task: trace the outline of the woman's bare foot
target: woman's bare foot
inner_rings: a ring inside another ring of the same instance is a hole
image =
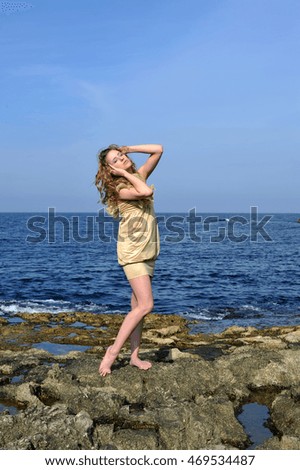
[[[106,352],[101,362],[99,367],[99,371],[100,375],[104,377],[105,376],[108,374],[111,374],[111,367],[113,363],[116,359],[118,355],[111,352],[111,347],[109,347]]]
[[[137,367],[142,370],[147,370],[151,368],[152,366],[151,362],[147,361],[143,361],[138,358],[131,358],[130,363],[131,366],[133,366]]]

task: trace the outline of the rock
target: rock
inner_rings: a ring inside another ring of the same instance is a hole
[[[256,448],[258,450],[300,450],[300,439],[296,438],[292,436],[283,436],[282,438],[276,437],[271,438],[267,440],[261,445]]]
[[[274,357],[269,356],[268,364],[262,367],[253,374],[253,387],[258,388],[267,387],[286,388],[286,384],[293,385],[299,384],[300,364],[300,350],[286,350],[282,351],[278,351],[277,354],[270,354]]]
[[[244,334],[244,336],[247,332],[247,328],[238,326],[231,326],[218,335],[218,336],[223,337],[234,337],[232,336],[236,335],[240,336],[242,334]]]
[[[151,335],[152,336],[148,335],[150,336],[147,336],[154,344],[161,345],[169,346],[173,344],[174,344],[174,338],[165,338],[155,337]]]
[[[169,350],[168,355],[167,355],[165,360],[170,361],[174,361],[180,359],[188,358],[192,359],[196,359],[195,355],[190,353],[182,352],[177,348],[173,348]]]
[[[93,439],[94,447],[97,449],[102,449],[108,447],[106,446],[110,446],[113,439],[114,428],[114,424],[105,424],[99,423],[101,424],[95,424],[94,430],[93,433]]]
[[[278,338],[266,337],[259,336],[255,337],[249,337],[241,339],[241,341],[245,344],[252,344],[259,343],[260,349],[283,349],[287,348],[285,342]]]
[[[190,403],[188,407],[182,404],[165,407],[159,410],[157,420],[159,424],[159,437],[161,442],[162,448],[170,450],[175,449],[213,449],[217,446],[228,446],[228,448],[236,448],[237,445],[242,446],[247,442],[247,437],[242,427],[235,418],[232,403],[221,400],[199,396],[194,403]]]
[[[145,430],[141,430],[123,429],[125,430],[120,430],[114,433],[112,441],[113,446],[117,449],[122,449],[133,450],[137,449],[150,450],[154,450],[158,449],[158,441],[156,433],[153,431]]]
[[[93,426],[93,422],[89,414],[84,410],[81,410],[75,417],[75,427],[80,433],[81,434],[85,434],[89,435],[91,433]]]
[[[300,439],[300,404],[298,400],[293,397],[290,390],[288,391],[286,390],[276,397],[276,398],[272,404],[272,420],[278,431],[283,435],[289,435]]]
[[[242,405],[256,401],[269,407],[274,436],[258,446],[259,449],[300,449],[300,326],[261,329],[233,327],[215,335],[189,334],[185,321],[175,315],[154,315],[145,318],[144,348],[141,352],[142,357],[153,362],[153,367],[145,372],[129,366],[130,351],[125,347],[112,369],[112,374],[102,378],[98,372],[99,362],[107,345],[112,341],[122,321],[122,316],[94,315],[82,312],[74,312],[70,314],[23,316],[24,323],[14,325],[2,324],[3,334],[0,338],[0,402],[9,407],[0,414],[0,448],[13,450],[96,449],[126,450],[133,449],[155,450],[190,449],[246,449],[249,444],[247,433],[236,418]],[[61,342],[71,342],[94,347],[84,352],[73,352],[60,356],[31,347],[38,341],[57,341],[58,334]],[[94,326],[92,330],[76,329],[76,342],[71,334],[75,320]]]
[[[289,343],[300,343],[300,330],[296,330],[298,331],[294,331],[283,336],[283,339]]]
[[[11,374],[15,371],[14,370],[12,366],[7,364],[3,364],[2,366],[1,364],[0,370],[0,374]]]
[[[164,336],[162,337],[169,336],[167,337],[174,335],[174,334],[179,332],[181,328],[180,327],[179,325],[172,325],[172,326],[159,329],[156,330],[156,333],[160,336]]]

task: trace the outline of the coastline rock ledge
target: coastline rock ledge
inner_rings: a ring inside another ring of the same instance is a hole
[[[129,350],[125,348],[113,367],[112,373],[104,378],[98,374],[99,361],[123,319],[122,315],[95,315],[81,312],[55,314],[18,314],[19,323],[1,319],[0,360],[0,449],[65,449],[141,449],[145,450],[200,449],[248,449],[251,444],[247,431],[237,417],[245,404],[256,403],[267,406],[270,414],[267,424],[273,435],[255,448],[262,449],[300,450],[300,326],[276,327],[263,329],[232,327],[218,334],[191,333],[190,326],[183,318],[175,315],[150,315],[146,318],[141,357],[152,361],[153,367],[145,372],[129,366]],[[59,354],[45,345],[67,345],[85,349]]]

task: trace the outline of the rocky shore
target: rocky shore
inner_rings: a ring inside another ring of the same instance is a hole
[[[98,375],[98,365],[105,349],[117,332],[123,317],[115,315],[99,315],[77,312],[56,314],[19,314],[13,323],[0,318],[0,449],[7,449],[188,449],[247,449],[252,442],[237,417],[241,409],[246,403],[261,403],[270,409],[269,427],[274,435],[256,448],[263,449],[300,449],[300,326],[276,327],[260,330],[253,328],[231,327],[218,335],[191,334],[189,325],[183,318],[173,315],[151,315],[146,318],[142,355],[154,363],[149,371],[140,371],[129,366],[129,350],[124,349],[114,367],[111,375],[103,378]],[[64,352],[67,344],[80,350]]]

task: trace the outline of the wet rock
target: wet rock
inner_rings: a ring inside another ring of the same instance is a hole
[[[167,449],[213,449],[217,446],[221,445],[230,448],[243,447],[247,441],[247,437],[242,427],[237,421],[234,415],[234,410],[232,404],[221,399],[207,398],[200,396],[195,401],[187,406],[183,404],[176,405],[174,402],[170,407],[165,407],[159,410],[157,420],[159,424],[159,434],[162,448]]]
[[[257,450],[300,450],[300,439],[297,438],[292,436],[283,436],[282,438],[276,437],[271,438],[261,445],[257,447]]]
[[[289,435],[300,439],[300,405],[297,394],[295,398],[291,390],[286,390],[279,394],[276,398],[272,404],[272,420],[278,431],[282,435]]]

